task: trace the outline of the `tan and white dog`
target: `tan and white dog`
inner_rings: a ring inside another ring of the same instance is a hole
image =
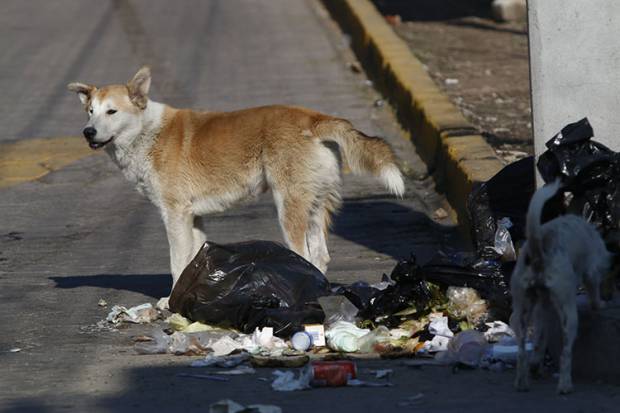
[[[326,243],[331,214],[340,206],[341,173],[338,157],[323,142],[334,141],[339,145],[341,155],[354,173],[367,173],[378,177],[391,192],[401,197],[404,192],[404,182],[393,152],[388,144],[380,138],[370,137],[354,129],[350,122],[303,108],[287,106],[266,106],[231,112],[202,112],[174,108],[148,99],[151,80],[149,67],[142,67],[127,85],[111,85],[100,88],[82,83],[70,83],[68,89],[77,93],[90,118],[82,132],[93,150],[104,147],[130,181],[160,209],[169,242],[173,288],[181,273],[205,241],[206,236],[201,227],[201,215],[222,211],[237,202],[267,190],[272,190],[281,226],[287,246],[325,272],[330,259]],[[168,304],[165,298],[160,301],[160,307]]]

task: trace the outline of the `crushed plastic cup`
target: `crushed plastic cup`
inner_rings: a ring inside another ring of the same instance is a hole
[[[457,334],[451,339],[447,346],[447,351],[438,354],[438,361],[448,364],[459,363],[471,367],[478,367],[488,347],[484,334],[475,330],[467,330]]]

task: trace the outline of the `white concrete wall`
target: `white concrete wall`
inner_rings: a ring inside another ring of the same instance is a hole
[[[566,124],[587,116],[592,124],[596,139],[620,152],[620,0],[528,0],[528,11],[533,117],[533,125],[536,153],[544,152],[544,143]]]

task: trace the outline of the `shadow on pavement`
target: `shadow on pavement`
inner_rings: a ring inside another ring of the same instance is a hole
[[[48,278],[56,283],[55,288],[68,289],[83,287],[95,287],[136,292],[148,296],[155,298],[165,297],[169,294],[171,287],[171,276],[168,274],[132,274],[128,275],[112,274],[100,274],[98,275],[58,276]]]
[[[466,17],[473,17],[491,18],[491,6],[492,0],[385,0],[372,0],[382,14],[387,15],[400,15],[403,21],[436,21]]]
[[[395,202],[385,201],[382,195],[380,200],[372,197],[346,199],[340,213],[335,216],[332,232],[336,235],[361,245],[376,252],[387,255],[397,260],[408,259],[413,251],[423,261],[425,255],[432,254],[443,245],[444,241],[448,239],[452,245],[461,240],[455,226],[447,226],[439,224],[432,220],[425,214]]]

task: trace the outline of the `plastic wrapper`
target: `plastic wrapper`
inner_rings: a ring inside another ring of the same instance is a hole
[[[170,309],[193,321],[226,327],[233,327],[245,333],[252,333],[256,327],[273,327],[276,336],[286,337],[302,329],[302,324],[323,323],[324,314],[317,301],[318,297],[330,294],[329,282],[318,269],[298,255],[279,244],[267,241],[252,241],[233,244],[223,245],[207,242],[181,275],[170,297]]]
[[[339,321],[355,322],[355,317],[359,311],[357,307],[350,302],[346,297],[338,295],[328,296],[320,297],[318,301],[325,315],[324,324],[329,325]]]
[[[495,240],[499,222],[504,218],[509,218],[512,225],[508,230],[513,243],[518,243],[525,238],[526,214],[530,199],[535,191],[534,157],[527,157],[506,166],[488,181],[475,186],[468,197],[467,208],[471,223],[472,237],[475,249],[480,257],[488,257],[489,252],[494,255]]]
[[[495,234],[494,245],[494,249],[501,257],[502,261],[516,261],[516,253],[509,230],[512,226],[512,223],[509,218],[505,217],[498,221],[497,225],[497,229]]]
[[[446,292],[446,295],[448,299],[448,305],[447,310],[452,317],[459,320],[464,319],[472,325],[478,325],[488,318],[488,306],[485,300],[481,299],[477,291],[471,288],[465,287],[449,287]]]

